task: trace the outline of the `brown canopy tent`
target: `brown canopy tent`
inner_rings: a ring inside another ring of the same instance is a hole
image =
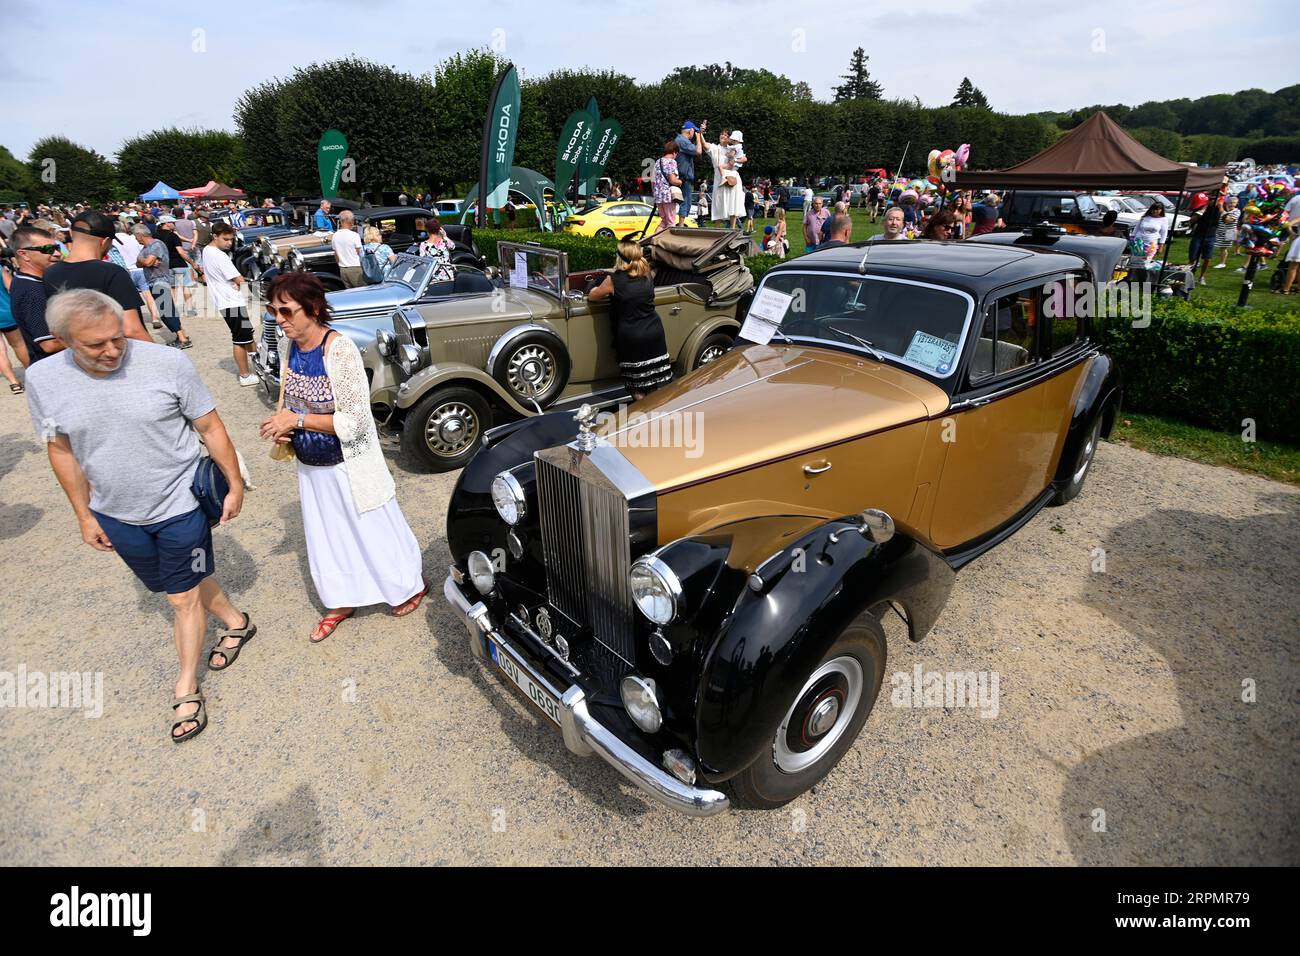
[[[1001,171],[961,171],[956,174],[956,188],[981,188],[1009,190],[1061,189],[1068,190],[1130,190],[1152,192],[1179,192],[1173,215],[1174,222],[1182,208],[1183,193],[1187,191],[1217,193],[1226,178],[1226,169],[1188,166],[1166,159],[1138,142],[1103,112],[1099,111],[1043,151],[1016,165]],[[1165,242],[1160,271],[1161,276],[1166,276],[1171,242]]]
[[[1099,111],[1043,151],[1017,165],[998,171],[961,171],[956,174],[956,187],[963,188],[1103,190],[1122,189],[1161,192],[1201,191],[1212,192],[1220,187],[1226,174],[1225,168],[1201,168],[1188,166],[1165,159],[1135,140],[1104,113]]]

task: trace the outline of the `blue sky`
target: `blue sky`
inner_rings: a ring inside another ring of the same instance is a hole
[[[494,0],[490,3],[399,0],[312,0],[150,5],[112,0],[0,0],[5,61],[0,68],[0,142],[21,157],[43,135],[61,133],[111,156],[133,134],[171,125],[233,129],[232,106],[245,88],[308,63],[354,54],[422,74],[453,52],[476,47],[498,48],[530,77],[558,68],[612,68],[650,82],[681,65],[720,62],[772,70],[809,83],[817,97],[828,99],[855,46],[866,48],[871,72],[889,97],[918,97],[929,106],[949,102],[962,76],[969,76],[997,109],[1019,113],[1103,103],[1199,96],[1253,87],[1273,90],[1299,81],[1300,18],[1287,3],[1219,2],[941,0],[927,3],[868,3],[861,0],[699,0],[683,4],[619,0]]]

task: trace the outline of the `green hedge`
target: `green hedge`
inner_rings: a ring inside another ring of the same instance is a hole
[[[497,241],[522,243],[536,242],[545,247],[567,252],[570,271],[579,271],[613,267],[618,240],[581,236],[565,232],[544,232],[533,230],[509,230],[485,228],[474,230],[474,237],[488,265],[497,265]],[[767,270],[782,260],[777,256],[762,254],[748,257],[746,261],[756,283]]]
[[[1255,420],[1257,438],[1300,443],[1300,312],[1246,312],[1223,303],[1156,302],[1150,327],[1134,329],[1130,319],[1107,319],[1098,333],[1104,348],[1116,358],[1124,378],[1124,407],[1171,417],[1230,432],[1241,432],[1244,418]]]

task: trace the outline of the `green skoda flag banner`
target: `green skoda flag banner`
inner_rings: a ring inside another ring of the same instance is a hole
[[[585,194],[591,194],[597,191],[599,180],[622,133],[621,123],[613,119],[606,119],[600,123],[592,137],[592,146],[588,156],[584,160],[582,174]]]
[[[512,64],[504,70],[498,78],[493,91],[485,120],[480,169],[480,195],[486,198],[479,204],[478,225],[484,225],[486,209],[500,209],[506,204],[511,179],[510,175],[518,132],[521,100],[519,77]]]
[[[587,195],[585,168],[588,163],[595,144],[595,133],[601,122],[599,111],[595,97],[590,97],[584,110],[588,115],[588,123],[583,132],[583,137],[580,143],[581,154],[579,159],[578,182],[578,195],[583,196]]]
[[[318,143],[318,166],[322,198],[333,198],[337,195],[343,163],[347,155],[348,145],[346,136],[338,130],[330,128],[323,133]]]
[[[589,130],[591,126],[590,114],[583,108],[570,114],[563,128],[558,142],[554,181],[562,194],[566,192],[581,165],[583,143],[589,140]]]

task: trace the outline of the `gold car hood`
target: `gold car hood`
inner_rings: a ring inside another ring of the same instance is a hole
[[[817,449],[941,413],[950,403],[946,392],[920,377],[871,359],[824,348],[785,344],[755,345],[738,346],[714,362],[658,390],[597,429],[661,492]]]

